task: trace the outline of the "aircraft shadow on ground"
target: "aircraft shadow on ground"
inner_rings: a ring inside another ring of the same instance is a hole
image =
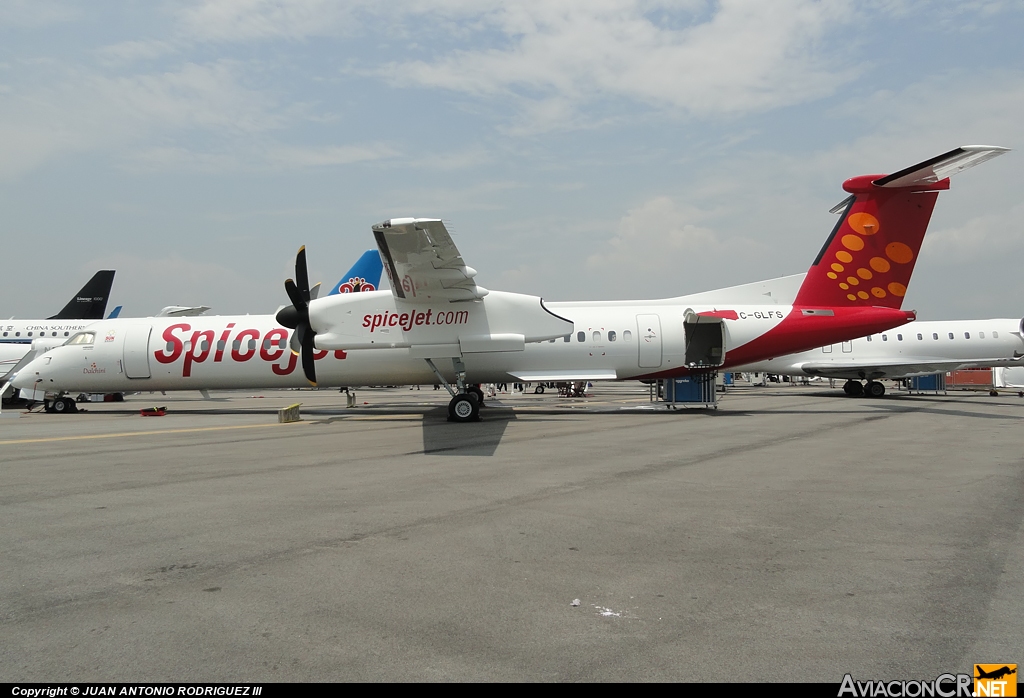
[[[423,454],[428,455],[493,456],[503,436],[510,421],[517,420],[514,411],[508,408],[488,407],[482,408],[480,422],[462,424],[448,421],[448,407],[440,407],[424,413],[422,430],[423,436]]]

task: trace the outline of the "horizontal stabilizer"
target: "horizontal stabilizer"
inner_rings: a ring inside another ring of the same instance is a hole
[[[1008,152],[1008,148],[985,145],[969,145],[960,147],[938,156],[873,181],[873,185],[889,188],[898,188],[929,184],[933,184],[988,160]]]

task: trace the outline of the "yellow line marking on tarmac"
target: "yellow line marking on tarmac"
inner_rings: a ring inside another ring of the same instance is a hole
[[[157,430],[71,436],[10,440],[0,441],[0,445],[7,445],[33,443],[41,443],[92,439],[115,438],[133,436],[199,432],[253,428],[286,426],[292,424],[308,424],[313,422],[301,421],[300,422],[238,425]]]

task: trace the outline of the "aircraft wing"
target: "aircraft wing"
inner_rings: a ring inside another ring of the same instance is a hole
[[[570,381],[617,380],[617,375],[615,370],[592,369],[588,370],[576,370],[532,371],[510,371],[510,374],[524,382],[545,382]]]
[[[196,316],[201,315],[211,308],[207,306],[166,306],[157,313],[155,317],[173,317]]]
[[[805,362],[798,367],[808,375],[830,378],[855,379],[862,378],[876,379],[881,378],[896,379],[952,371],[963,367],[976,366],[1006,361],[1002,358],[965,361],[936,358],[911,361],[894,359],[890,361],[882,360],[868,363],[851,360],[846,362],[840,360],[825,362]]]
[[[404,218],[388,220],[372,227],[395,298],[412,303],[472,301],[483,297],[489,292],[474,282],[476,271],[466,264],[441,220]]]

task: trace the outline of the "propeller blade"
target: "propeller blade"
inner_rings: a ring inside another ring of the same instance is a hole
[[[308,301],[302,297],[301,292],[292,279],[286,279],[284,286],[287,294],[292,302],[292,305],[295,310],[300,313],[308,308]]]
[[[317,385],[315,367],[314,350],[315,352],[313,331],[303,332],[307,327],[301,327],[297,332],[301,333],[300,341],[301,343],[301,360],[303,371],[307,379],[314,387]]]
[[[295,282],[303,299],[307,306],[310,299],[310,292],[307,268],[305,246],[303,245],[299,250],[296,257],[295,266],[296,277]]]

